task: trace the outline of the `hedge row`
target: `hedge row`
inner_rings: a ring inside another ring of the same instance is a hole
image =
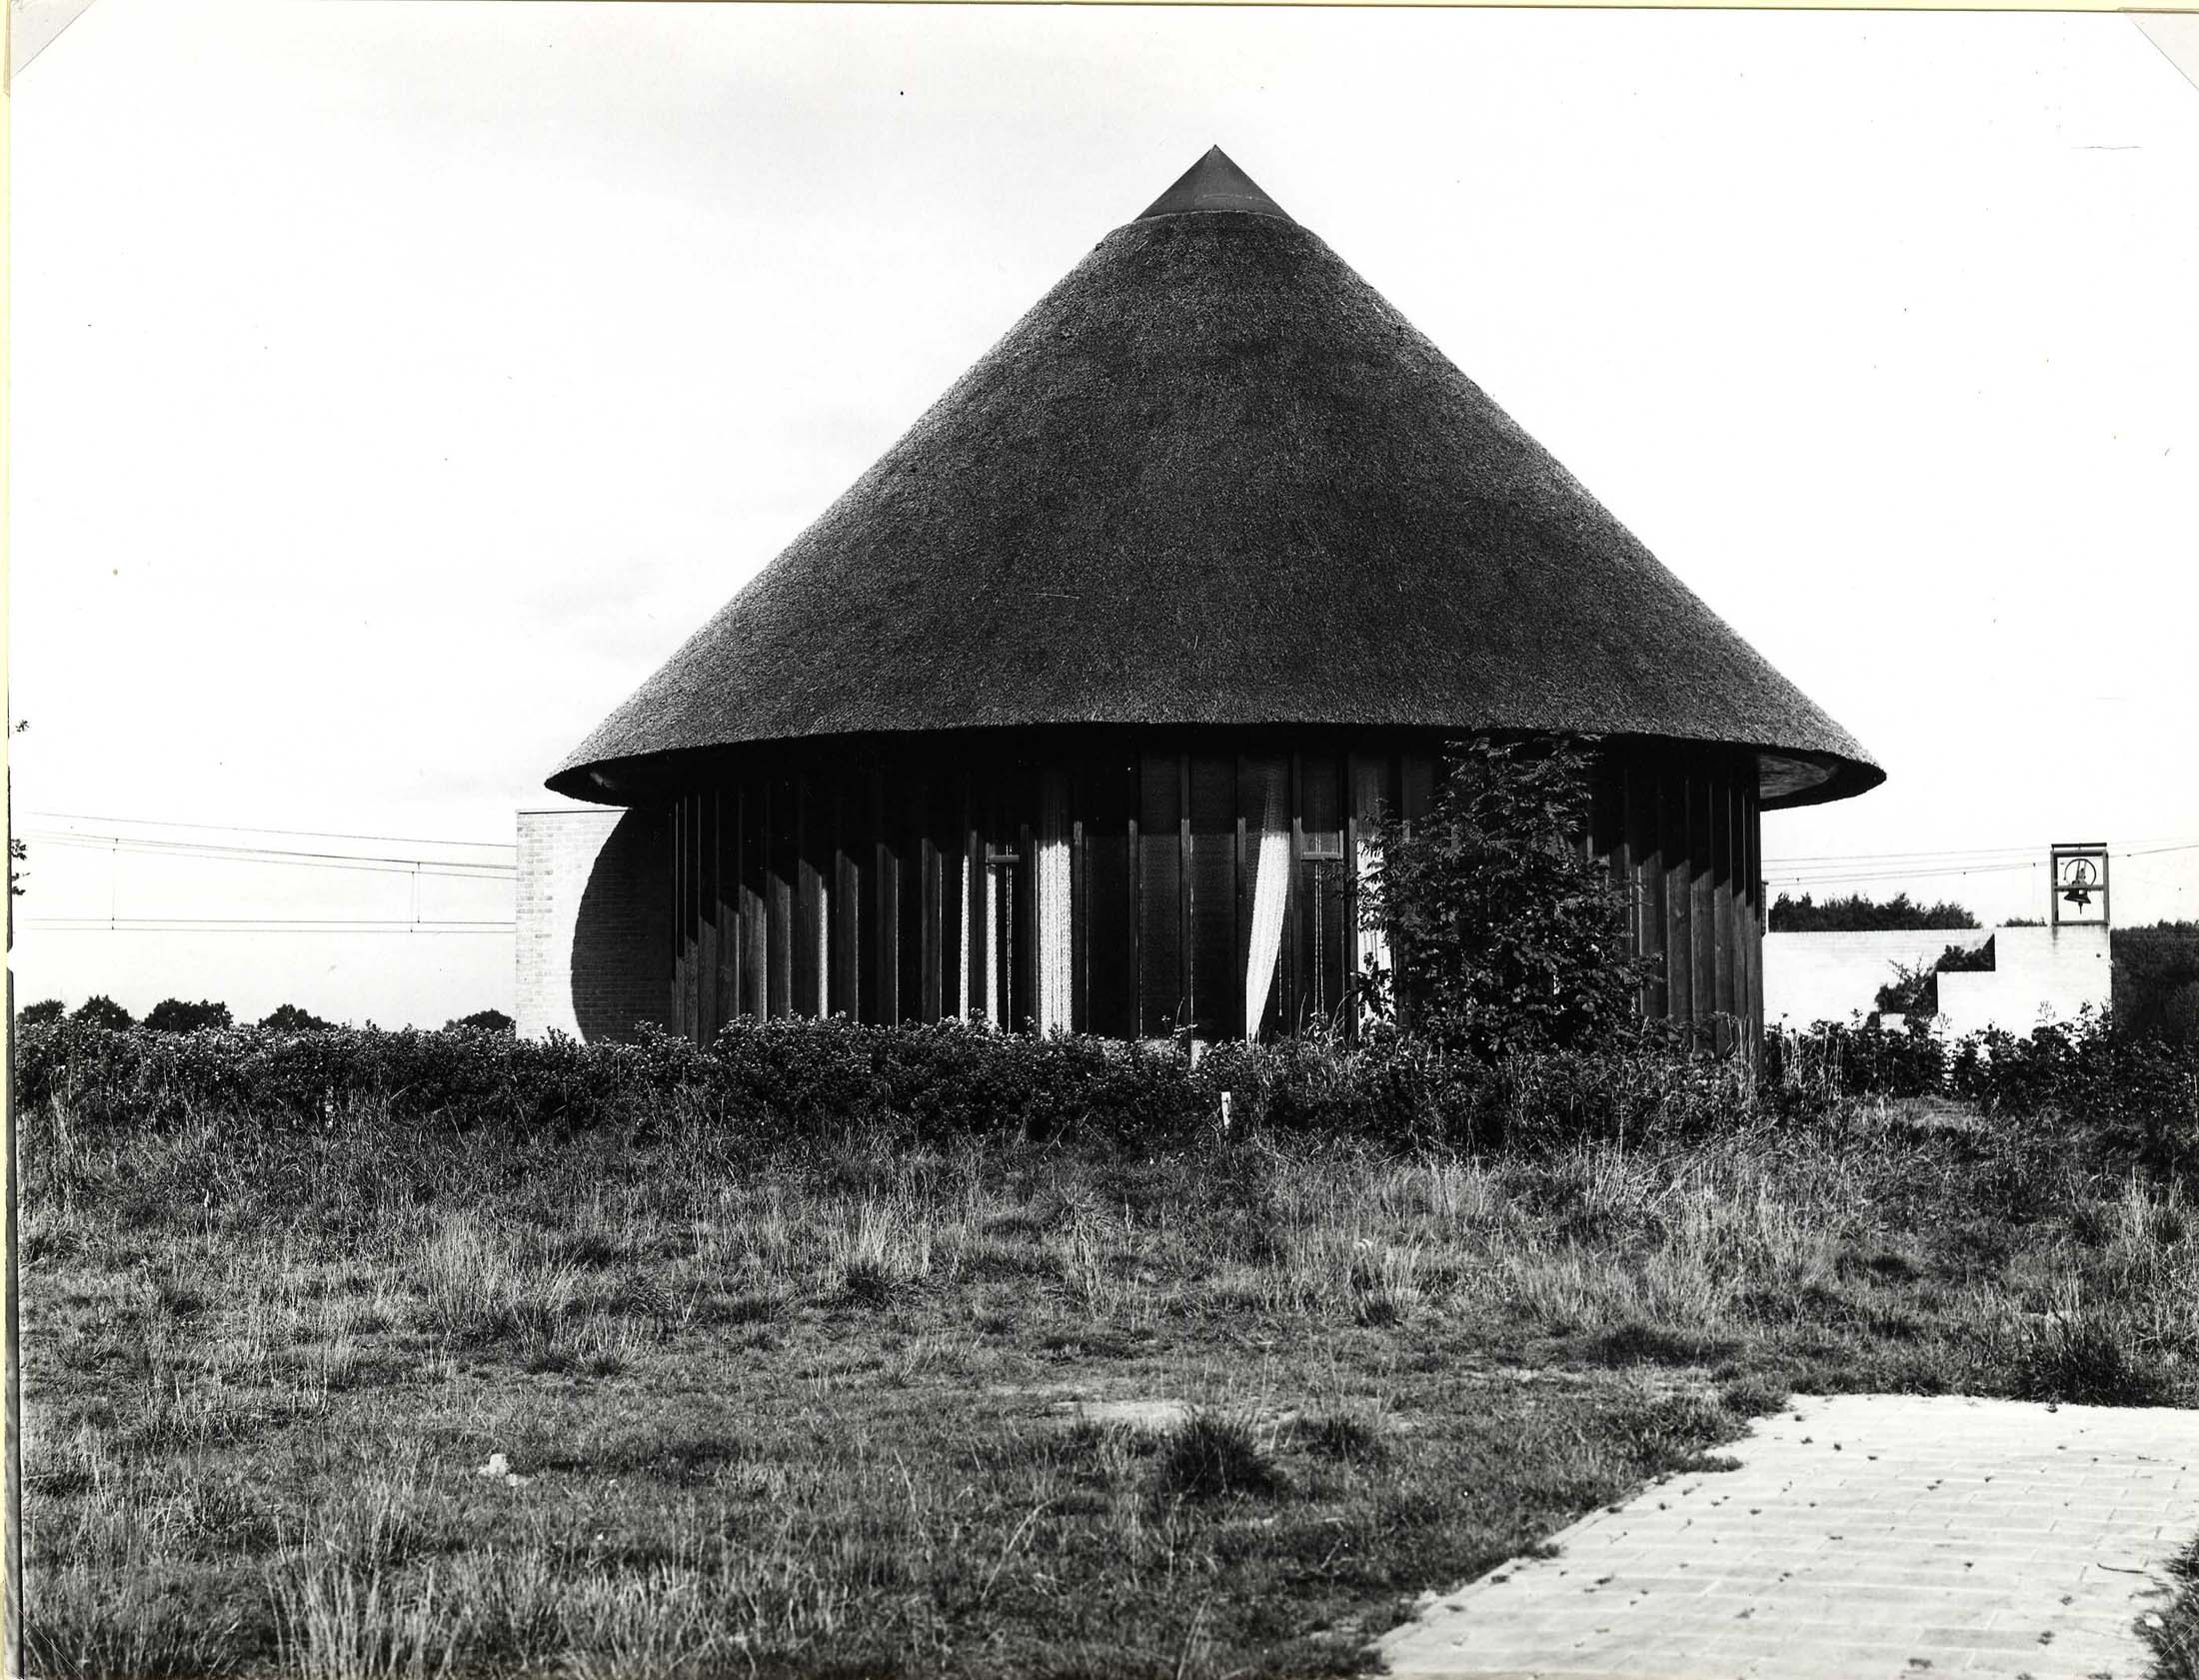
[[[488,1032],[337,1029],[288,1033],[249,1028],[168,1034],[65,1022],[28,1026],[18,1037],[16,1090],[23,1104],[59,1103],[78,1124],[165,1125],[197,1115],[248,1114],[261,1124],[318,1125],[358,1112],[402,1122],[528,1128],[712,1126],[764,1143],[839,1125],[892,1128],[916,1141],[1005,1132],[1046,1138],[1070,1132],[1156,1146],[1220,1130],[1225,1096],[1230,1128],[1472,1144],[1539,1136],[1689,1134],[1729,1124],[1752,1108],[1751,1082],[1740,1062],[1689,1053],[1652,1031],[1626,1033],[1601,1050],[1514,1057],[1492,1068],[1391,1034],[1360,1045],[1327,1038],[1211,1047],[1194,1064],[1178,1047],[1064,1035],[1041,1040],[952,1024],[882,1029],[835,1019],[735,1023],[707,1050],[662,1034],[631,1044],[525,1040]]]
[[[2023,1036],[1992,1028],[1947,1043],[1915,1023],[1898,1032],[1858,1024],[1816,1023],[1806,1032],[1775,1031],[1767,1035],[1764,1068],[1768,1083],[1802,1091],[1905,1096],[1947,1094],[1976,1103],[1986,1118],[2025,1121],[2053,1112],[2081,1121],[2108,1142],[2164,1170],[2199,1173],[2199,1044],[2122,1030],[2109,1017],[2088,1015],[2071,1024],[2044,1024]]]
[[[1670,1031],[1636,1025],[1594,1048],[1509,1056],[1490,1066],[1392,1033],[1355,1044],[1327,1037],[1213,1047],[1194,1063],[1178,1047],[1064,1035],[1038,1040],[959,1025],[875,1028],[835,1019],[737,1022],[707,1050],[662,1034],[631,1044],[525,1040],[490,1031],[271,1030],[253,1027],[180,1033],[104,1028],[73,1020],[24,1026],[16,1038],[16,1099],[25,1105],[59,1104],[78,1124],[161,1125],[202,1114],[249,1116],[258,1124],[324,1125],[339,1117],[526,1129],[710,1127],[763,1144],[842,1125],[888,1128],[917,1142],[987,1134],[1100,1136],[1150,1147],[1214,1134],[1226,1105],[1232,1128],[1480,1146],[1588,1137],[1700,1136],[1738,1124],[1814,1119],[1851,1095],[1952,1093],[2013,1122],[2056,1111],[2095,1127],[2105,1140],[2169,1170],[2199,1171],[2199,1048],[2116,1032],[2102,1021],[2039,1028],[2023,1038],[1996,1031],[1945,1044],[1926,1033],[1827,1023],[1768,1035],[1758,1075],[1737,1059],[1694,1051]]]

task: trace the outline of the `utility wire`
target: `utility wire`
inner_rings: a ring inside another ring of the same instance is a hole
[[[1767,860],[1764,877],[1766,884],[1804,886],[1856,885],[1883,882],[1939,879],[2044,868],[2045,859],[2035,858],[2024,861],[1937,865],[1873,869],[1866,866],[1854,869],[1818,868],[1804,871],[1781,870]],[[2199,849],[2199,840],[2124,849],[2109,847],[2110,859],[2125,859]]]
[[[1767,862],[1782,864],[1904,862],[1970,858],[1991,859],[2014,855],[2045,855],[2050,846],[2043,844],[1993,847],[1949,848],[1940,850],[1786,855],[1767,858]],[[2105,842],[2114,853],[2132,855],[2199,845],[2199,837],[2158,837],[2117,842]]]
[[[204,935],[225,934],[418,934],[423,936],[508,934],[514,931],[514,923],[447,925],[432,923],[341,923],[251,926],[145,923],[123,919],[112,922],[101,920],[78,923],[27,918],[29,923],[51,932],[93,932],[174,933]]]
[[[131,915],[118,919],[140,925],[245,925],[267,928],[295,925],[321,925],[337,923],[353,926],[508,926],[513,924],[488,917],[432,917],[428,918],[347,916],[199,915]],[[110,919],[95,916],[61,915],[25,918],[33,925],[90,924],[106,927]]]
[[[409,873],[416,871],[470,879],[509,879],[517,874],[515,863],[379,854],[324,852],[161,840],[71,831],[30,831],[20,838],[45,844],[217,860]]]
[[[220,833],[276,835],[293,838],[343,839],[363,841],[447,846],[515,849],[516,842],[350,834],[345,832],[304,831],[232,825],[187,823],[174,821],[36,811],[26,811],[23,815],[54,821],[109,823],[137,827],[208,830]]]

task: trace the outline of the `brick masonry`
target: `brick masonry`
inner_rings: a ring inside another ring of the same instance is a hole
[[[2199,1530],[2199,1411],[2040,1405],[1952,1396],[1800,1397],[1729,1450],[1739,1468],[1677,1476],[1555,1535],[1556,1556],[1508,1564],[1434,1601],[1380,1643],[1393,1675],[1569,1680],[1919,1680],[1948,1675],[2057,1680],[2143,1680],[2151,1663],[2136,1621],[2169,1602],[2163,1567]]]
[[[1996,965],[1992,972],[1943,973],[1940,977],[1941,1008],[1949,1031],[1959,1034],[1993,1024],[2022,1035],[2045,1018],[2071,1020],[2085,1003],[2105,1009],[2112,993],[2108,930],[2104,925],[1850,932],[1767,933],[1762,943],[1766,1024],[1803,1028],[1818,1019],[1845,1021],[1855,1012],[1870,1013],[1878,987],[1896,977],[1896,964],[1912,967],[1934,961],[1949,944],[1972,950],[1992,938]]]
[[[1958,1035],[1992,1025],[2022,1034],[2043,1019],[2070,1020],[2085,1006],[2104,1011],[2113,995],[2110,931],[2105,925],[1995,928],[1995,970],[1940,974],[1939,1001],[1948,1032]]]
[[[638,1023],[668,1024],[671,1003],[670,833],[664,817],[651,812],[577,808],[521,811],[517,817],[516,1019],[520,1034],[540,1038],[557,1031],[588,1040],[632,1036]]]
[[[1763,941],[1765,1023],[1804,1029],[1817,1019],[1846,1021],[1853,1012],[1871,1012],[1877,987],[1896,978],[1896,964],[1911,967],[1934,960],[1950,944],[1973,950],[1993,934],[1993,928],[1846,932],[1767,932]]]

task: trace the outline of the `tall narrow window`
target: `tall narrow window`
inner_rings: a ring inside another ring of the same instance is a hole
[[[1352,956],[1349,923],[1351,884],[1345,865],[1344,765],[1336,756],[1322,752],[1303,753],[1299,763],[1296,822],[1300,865],[1293,882],[1294,899],[1285,932],[1285,977],[1291,987],[1282,994],[1291,1005],[1287,1028],[1300,1031],[1308,1022],[1327,1022],[1335,1011]]]
[[[1062,769],[1049,769],[1042,774],[1035,867],[1037,922],[1037,996],[1034,1000],[1034,1025],[1041,1035],[1072,1025],[1073,922],[1068,776]]]
[[[1301,853],[1302,975],[1294,1028],[1308,1021],[1326,1022],[1339,1001],[1334,970],[1348,952],[1341,941],[1342,923],[1349,909],[1340,836],[1305,834]]]
[[[1352,758],[1350,766],[1351,804],[1357,830],[1355,887],[1351,909],[1352,939],[1352,972],[1363,975],[1369,964],[1386,971],[1394,965],[1385,927],[1365,927],[1362,919],[1365,886],[1379,865],[1379,851],[1367,833],[1371,823],[1389,804],[1385,797],[1386,767],[1381,761]]]
[[[966,838],[956,862],[960,877],[959,900],[962,913],[958,916],[959,942],[956,971],[960,993],[961,1013],[966,1022],[981,1018],[983,1012],[972,977],[972,923],[983,916],[983,894],[972,897],[971,847]],[[984,942],[981,932],[978,949],[983,950]]]
[[[996,849],[988,851],[985,889],[984,930],[988,977],[987,992],[990,1018],[995,1026],[1007,1030],[1017,1024],[1015,1010],[1025,1001],[1016,993],[1014,908],[1017,897],[1017,872],[1022,860],[1018,851]]]

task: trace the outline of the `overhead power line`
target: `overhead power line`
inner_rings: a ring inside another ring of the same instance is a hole
[[[1821,854],[1797,854],[1766,857],[1766,864],[1788,865],[1830,863],[1888,864],[1976,858],[1986,860],[2017,856],[2043,856],[2050,847],[2044,843],[1993,847],[1963,847],[1932,850]],[[2136,855],[2158,850],[2199,846],[2199,837],[2156,837],[2108,843],[2114,853]]]
[[[201,830],[215,833],[276,835],[291,838],[338,839],[380,843],[398,843],[462,847],[514,849],[517,842],[356,834],[346,832],[281,829],[40,811],[26,811],[23,815],[52,821],[91,822],[140,827]]]
[[[208,934],[234,933],[255,934],[289,933],[320,934],[358,933],[443,935],[511,933],[516,928],[513,922],[424,920],[418,923],[403,919],[344,920],[339,918],[264,921],[179,918],[152,918],[22,917],[27,924],[56,932],[148,932]]]
[[[357,869],[382,872],[436,874],[454,878],[509,879],[516,875],[517,864],[503,861],[453,859],[406,855],[333,852],[157,839],[80,831],[30,831],[21,838],[41,843],[87,849],[258,863]]]
[[[1775,860],[1766,860],[1764,877],[1768,884],[1803,885],[1850,885],[1875,882],[1944,878],[2044,868],[2046,859],[2036,857],[2024,860],[1912,865],[1886,868],[1872,867],[1867,860],[1856,868],[1816,867],[1808,869],[1780,869]],[[2126,859],[2199,849],[2199,840],[2124,848],[2110,846],[2109,853],[2112,859]]]

